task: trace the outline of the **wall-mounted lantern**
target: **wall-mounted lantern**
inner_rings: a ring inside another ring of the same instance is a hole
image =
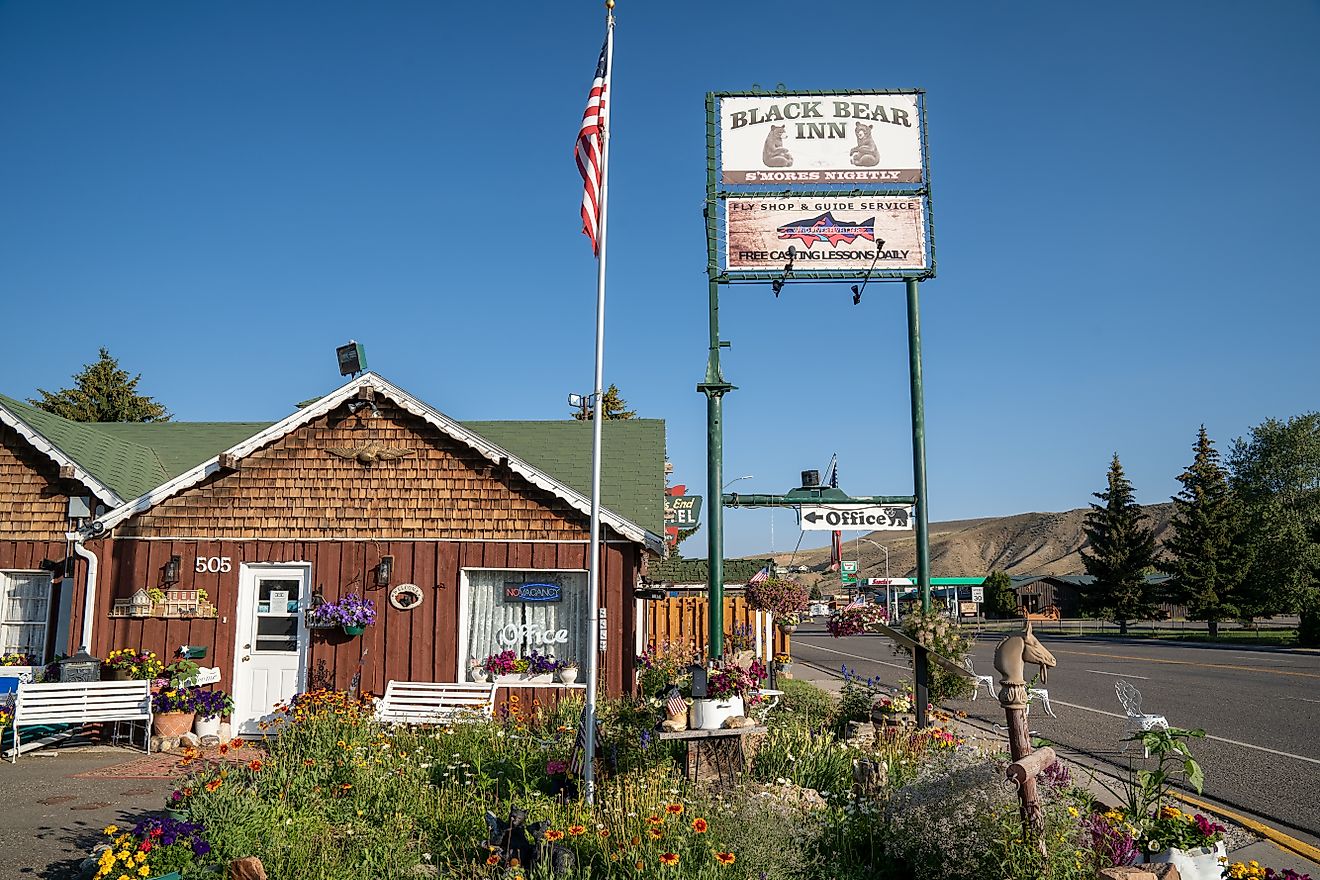
[[[393,565],[394,561],[392,555],[386,555],[381,557],[380,561],[375,570],[375,583],[377,587],[387,587],[391,580],[393,572]]]
[[[163,576],[162,580],[165,585],[173,585],[179,583],[181,568],[181,557],[173,554],[163,568]]]

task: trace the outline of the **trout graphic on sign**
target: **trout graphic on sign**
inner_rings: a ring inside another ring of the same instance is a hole
[[[722,182],[742,184],[923,183],[922,123],[919,93],[909,92],[888,94],[774,95],[747,97],[722,97],[719,102]]]
[[[730,197],[725,200],[726,220],[726,267],[730,269],[782,269],[790,260],[789,247],[794,248],[791,260],[796,270],[854,270],[921,269],[927,267],[927,254],[924,198],[910,195],[878,195],[861,198],[785,197],[763,198]]]

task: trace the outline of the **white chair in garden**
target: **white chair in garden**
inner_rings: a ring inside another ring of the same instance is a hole
[[[1168,729],[1169,725],[1166,716],[1142,713],[1142,696],[1138,689],[1124,680],[1119,680],[1115,685],[1117,696],[1126,713],[1127,731],[1129,735],[1146,732],[1157,728]],[[1125,739],[1122,751],[1126,751],[1132,740]],[[1149,750],[1143,747],[1144,756],[1149,758]]]
[[[1042,688],[1027,687],[1028,700],[1025,713],[1029,715],[1032,702],[1039,701],[1042,705],[1045,712],[1050,718],[1057,718],[1051,707],[1048,689]]]
[[[970,656],[966,656],[963,660],[963,667],[975,678],[975,685],[972,699],[974,702],[979,694],[979,690],[982,686],[986,687],[989,695],[995,696],[994,681],[993,676],[977,674],[974,669],[972,660]]]

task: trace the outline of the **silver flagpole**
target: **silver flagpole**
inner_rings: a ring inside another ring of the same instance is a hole
[[[606,0],[607,18],[605,83],[603,93],[605,123],[601,137],[602,143],[598,227],[598,261],[595,360],[591,505],[588,574],[589,642],[592,646],[589,656],[586,687],[586,703],[583,716],[584,734],[583,776],[587,803],[594,803],[594,770],[597,694],[599,680],[600,638],[603,632],[599,602],[601,556],[600,549],[600,499],[603,405],[603,359],[605,315],[606,249],[610,128],[610,107],[612,102],[613,0]]]

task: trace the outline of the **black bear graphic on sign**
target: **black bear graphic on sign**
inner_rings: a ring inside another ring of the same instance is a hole
[[[888,519],[890,526],[895,526],[903,528],[907,528],[909,523],[909,514],[907,508],[899,507],[885,507],[884,513]]]

